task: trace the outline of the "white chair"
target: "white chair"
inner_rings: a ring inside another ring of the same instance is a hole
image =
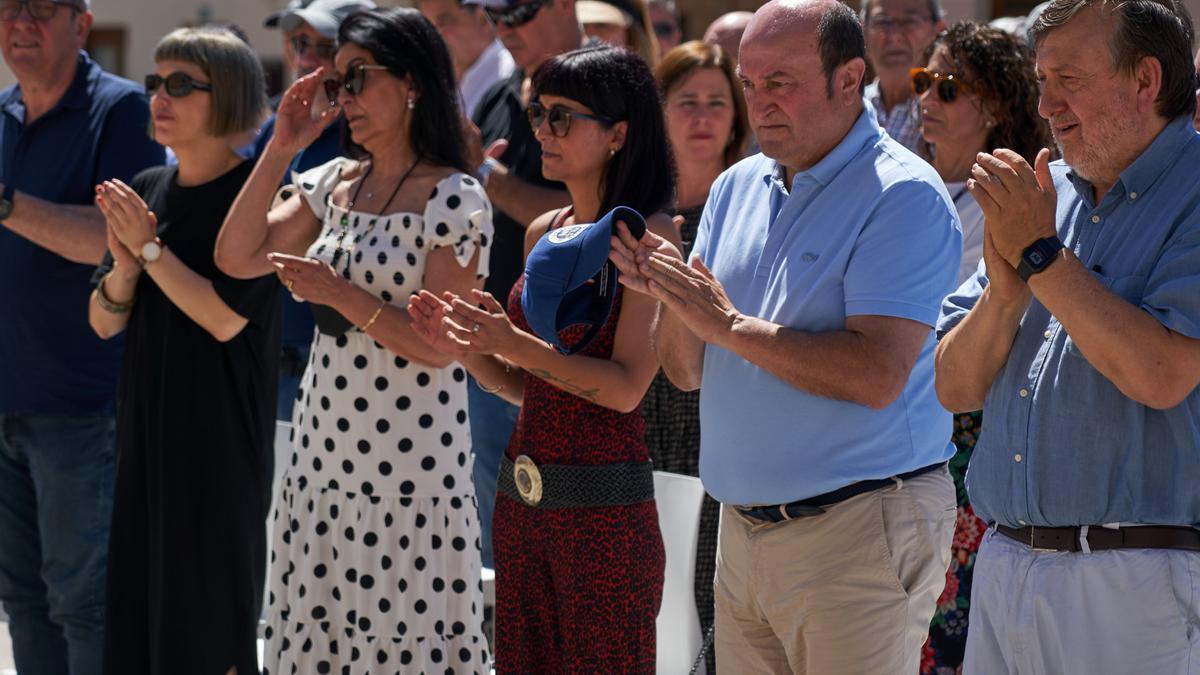
[[[694,597],[696,549],[704,490],[699,478],[654,471],[655,494],[665,551],[665,579],[662,601],[656,624],[657,638],[657,673],[665,675],[685,675],[689,672],[702,645],[703,639]],[[698,673],[705,672],[702,663]]]

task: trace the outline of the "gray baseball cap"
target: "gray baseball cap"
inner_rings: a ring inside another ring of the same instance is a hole
[[[274,29],[279,27],[280,21],[283,15],[292,10],[303,8],[310,4],[313,0],[291,0],[284,8],[270,14],[264,19],[263,26],[269,29]]]
[[[373,9],[377,6],[370,0],[312,0],[303,6],[286,9],[280,17],[278,24],[283,31],[288,32],[295,30],[305,22],[323,36],[331,39],[336,38],[339,25],[347,17],[356,12]]]

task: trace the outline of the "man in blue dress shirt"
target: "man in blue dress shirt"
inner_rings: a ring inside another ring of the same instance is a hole
[[[17,2],[0,1],[0,51],[19,84],[0,92],[0,309],[4,324],[0,332],[0,599],[8,616],[17,670],[21,673],[99,673],[103,645],[104,589],[114,466],[114,396],[122,342],[99,340],[88,325],[86,307],[92,273],[106,250],[105,221],[92,203],[96,183],[113,178],[128,181],[140,170],[164,162],[164,151],[148,137],[149,112],[142,87],[103,72],[82,50],[93,19],[84,0]]]
[[[965,672],[977,674],[1200,673],[1200,460],[1200,148],[1191,120],[1195,104],[1190,17],[1171,0],[1054,0],[1032,28],[1042,86],[1040,113],[1049,120],[1064,160],[1050,164],[1044,149],[1032,168],[1014,153],[1002,149],[978,156],[970,189],[985,213],[985,266],[944,303],[937,357],[937,386],[940,399],[952,411],[984,408],[986,421],[966,477],[974,511],[994,525],[985,536],[975,566]]]
[[[763,152],[734,165],[712,185],[690,264],[681,262],[666,243],[649,235],[636,244],[625,233],[612,252],[628,288],[648,291],[661,301],[654,344],[666,374],[682,389],[701,388],[701,479],[722,506],[716,580],[716,650],[718,671],[732,673],[915,673],[936,600],[944,585],[955,516],[955,497],[945,464],[953,452],[950,415],[936,401],[933,379],[934,326],[942,299],[952,288],[961,251],[961,234],[952,201],[932,168],[881,130],[873,109],[863,100],[863,30],[853,11],[835,0],[775,0],[758,10],[743,36],[739,69],[751,121]]]

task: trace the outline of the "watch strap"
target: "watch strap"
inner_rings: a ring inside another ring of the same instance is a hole
[[[1056,235],[1039,239],[1034,242],[1023,251],[1016,271],[1023,282],[1027,282],[1034,275],[1043,271],[1058,258],[1058,252],[1066,247]]]

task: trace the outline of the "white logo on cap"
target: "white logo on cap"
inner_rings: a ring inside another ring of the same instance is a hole
[[[585,230],[589,226],[585,224],[581,225],[573,225],[560,228],[552,231],[549,235],[550,243],[559,244],[565,243],[575,238]]]

